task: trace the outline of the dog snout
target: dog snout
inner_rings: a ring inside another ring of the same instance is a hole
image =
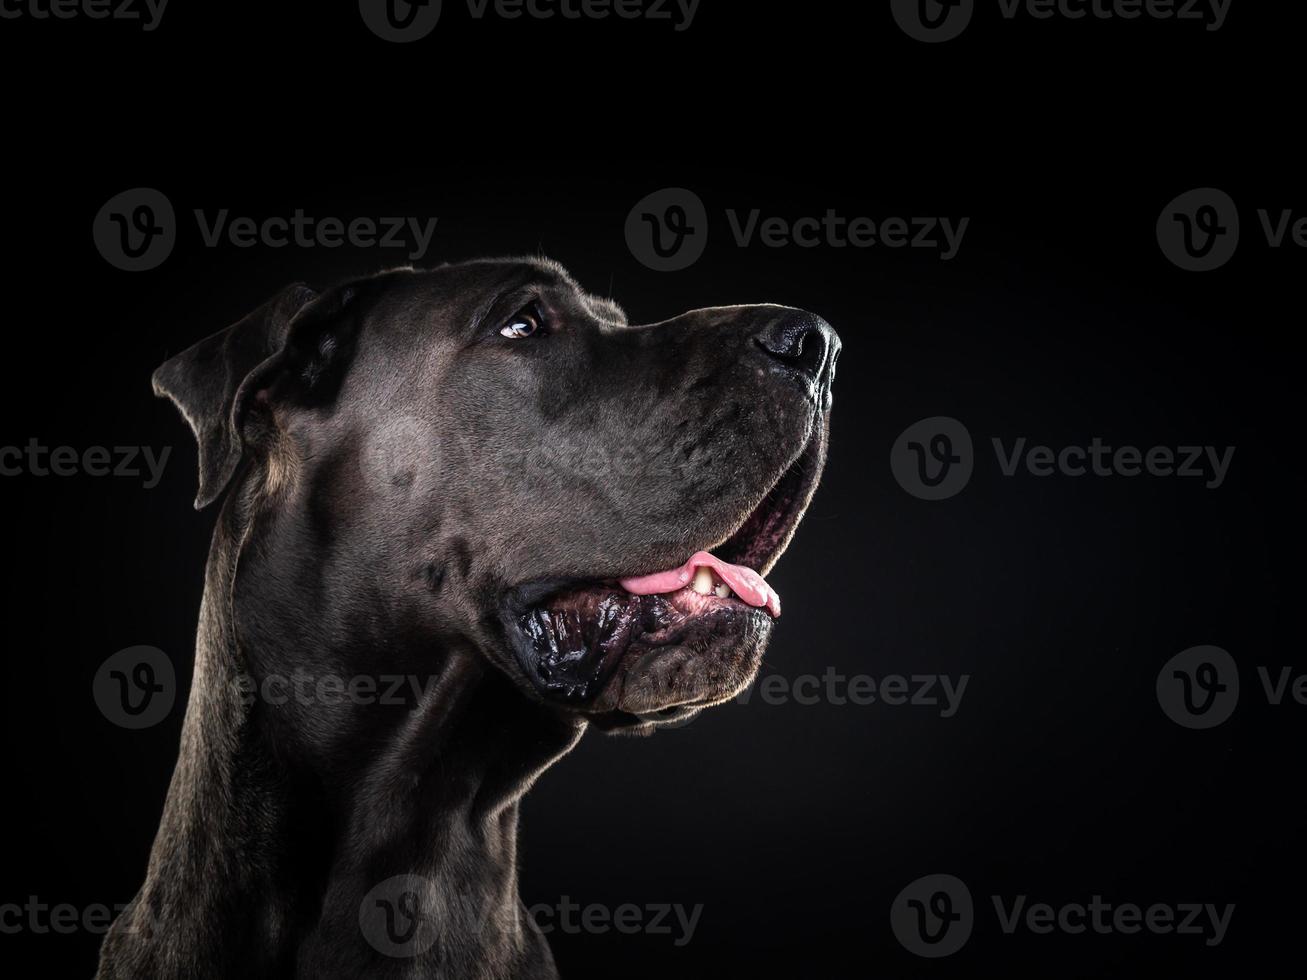
[[[754,338],[755,344],[767,357],[799,375],[823,393],[827,393],[834,375],[835,364],[840,348],[840,341],[834,329],[822,318],[809,312],[800,310],[786,310],[780,315],[773,318],[759,329]]]

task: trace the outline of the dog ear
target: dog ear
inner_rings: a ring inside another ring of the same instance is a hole
[[[299,282],[284,289],[237,323],[204,339],[162,364],[152,375],[154,393],[172,400],[194,432],[199,453],[199,485],[194,504],[198,510],[215,501],[229,484],[245,454],[243,427],[251,396],[291,373],[289,383],[302,392],[320,391],[331,367],[345,357],[344,344],[325,328],[354,295],[353,287],[340,287],[321,294]]]

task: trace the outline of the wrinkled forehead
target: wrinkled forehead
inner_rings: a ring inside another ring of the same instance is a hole
[[[477,334],[483,325],[494,318],[511,316],[531,302],[539,302],[560,316],[586,316],[606,325],[619,326],[627,324],[625,313],[615,301],[589,293],[580,287],[562,266],[545,259],[526,258],[503,260],[476,260],[423,271],[403,270],[387,275],[388,281],[378,297],[375,311],[385,319],[416,330],[435,331],[455,342]]]

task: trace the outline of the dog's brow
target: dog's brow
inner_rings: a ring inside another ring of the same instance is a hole
[[[582,292],[582,301],[588,313],[597,318],[616,325],[628,326],[628,318],[623,308],[612,299]]]

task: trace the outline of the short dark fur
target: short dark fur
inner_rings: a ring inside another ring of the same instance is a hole
[[[823,459],[837,338],[818,317],[780,306],[702,309],[647,328],[628,326],[618,306],[582,291],[559,266],[540,260],[497,260],[387,273],[324,291],[292,286],[245,319],[166,362],[154,375],[155,391],[176,402],[198,437],[200,468],[197,508],[224,496],[209,556],[191,693],[177,764],[142,889],[110,931],[102,949],[100,978],[552,977],[556,974],[547,943],[529,925],[516,892],[517,802],[539,774],[573,746],[587,726],[639,732],[732,696],[751,680],[770,630],[770,618],[744,606],[693,621],[678,642],[607,662],[584,699],[561,700],[543,685],[513,624],[526,606],[558,588],[672,567],[702,548],[767,569],[784,547],[814,489]],[[411,872],[435,883],[434,944],[412,958],[388,958],[366,942],[359,925],[361,899],[378,881]],[[407,676],[421,680],[389,704],[250,697],[250,685],[300,672],[311,678]],[[497,327],[533,301],[554,325],[549,337],[506,341]]]

